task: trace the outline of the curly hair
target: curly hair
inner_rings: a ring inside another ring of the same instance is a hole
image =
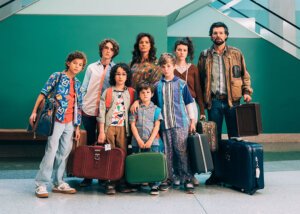
[[[151,34],[147,33],[139,33],[136,38],[136,41],[134,45],[134,49],[132,52],[133,55],[132,58],[131,62],[130,67],[132,67],[134,63],[140,63],[142,59],[140,50],[139,49],[139,44],[140,40],[144,37],[148,37],[150,42],[150,49],[148,58],[149,62],[154,62],[156,59],[156,49],[155,45],[154,38]]]
[[[81,70],[84,70],[84,66],[85,67],[87,63],[87,59],[86,55],[83,52],[77,51],[74,52],[69,54],[65,62],[65,66],[66,72],[69,68],[69,66],[67,64],[71,62],[75,59],[83,59],[83,69]]]
[[[119,51],[119,44],[113,39],[107,38],[109,39],[105,39],[100,42],[98,46],[99,46],[99,54],[102,59],[102,51],[104,47],[107,43],[111,43],[113,46],[114,55],[111,57],[113,58],[118,55]]]
[[[160,66],[162,66],[166,64],[170,61],[175,65],[176,61],[175,57],[170,53],[165,53],[161,54],[161,55],[159,59],[159,62],[158,62]]]
[[[153,84],[152,84],[148,81],[141,81],[137,86],[137,93],[139,94],[142,90],[146,90],[150,88],[151,92],[154,93],[154,88]]]
[[[185,38],[177,40],[174,45],[174,52],[175,52],[178,45],[184,45],[188,47],[188,56],[190,61],[192,61],[194,56],[194,47],[193,42],[190,37],[185,37]]]
[[[211,38],[213,31],[214,28],[223,27],[225,31],[225,33],[227,36],[227,38],[224,40],[226,41],[228,37],[229,34],[228,27],[222,22],[216,22],[212,24],[209,31],[209,35]]]
[[[110,85],[114,86],[116,85],[116,81],[115,79],[116,73],[118,68],[122,68],[126,73],[127,74],[127,78],[125,84],[128,87],[132,86],[131,85],[131,71],[129,66],[125,63],[118,63],[116,64],[111,68],[109,80]]]

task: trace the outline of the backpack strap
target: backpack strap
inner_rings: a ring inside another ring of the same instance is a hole
[[[134,89],[131,87],[127,87],[128,91],[129,89],[130,97],[130,103],[132,106],[132,104],[134,100]]]
[[[110,107],[112,98],[112,87],[108,87],[110,88],[107,88],[106,101],[106,109],[108,109]]]
[[[110,88],[107,88],[106,101],[106,109],[108,109],[110,107],[112,98],[112,87],[108,87]],[[130,104],[132,104],[134,100],[134,89],[131,87],[127,87],[128,91],[129,89],[130,97]]]
[[[161,112],[161,108],[157,107],[156,106],[154,117],[154,122],[158,119],[159,115]]]

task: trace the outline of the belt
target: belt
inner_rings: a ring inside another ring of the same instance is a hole
[[[216,95],[212,93],[211,96],[212,98],[221,99],[227,99],[228,96],[224,94],[220,94]]]

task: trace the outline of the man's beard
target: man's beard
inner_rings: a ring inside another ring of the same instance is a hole
[[[217,39],[213,40],[213,43],[218,46],[222,45],[225,41],[221,40],[222,41],[217,41]]]

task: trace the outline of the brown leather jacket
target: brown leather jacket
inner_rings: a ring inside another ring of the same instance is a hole
[[[228,103],[231,108],[234,103],[238,103],[242,96],[242,95],[247,94],[252,95],[253,91],[251,87],[250,76],[246,68],[244,57],[241,52],[237,48],[226,45],[226,51],[223,57],[224,62],[225,66],[225,72],[227,89],[228,95]],[[200,75],[200,79],[203,95],[204,100],[207,109],[210,109],[212,104],[211,97],[211,81],[212,65],[213,57],[212,53],[213,49],[213,46],[201,52],[198,63],[198,68]]]

